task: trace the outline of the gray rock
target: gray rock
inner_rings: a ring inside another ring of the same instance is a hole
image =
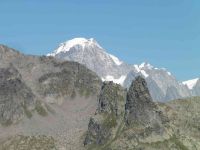
[[[23,82],[22,78],[17,69],[11,65],[7,68],[0,68],[0,123],[6,125],[8,125],[16,122],[23,117],[24,113],[24,109],[29,110],[30,110],[34,109],[34,105],[36,100],[35,96],[32,92],[30,88]]]
[[[101,145],[105,143],[108,138],[109,138],[111,134],[110,129],[105,127],[99,120],[92,118],[91,118],[89,122],[87,135],[86,136],[84,143],[84,145],[88,145],[92,144]]]
[[[101,90],[98,102],[98,110],[97,108],[98,113],[105,113],[112,114],[112,113],[117,116],[122,115],[124,111],[124,104],[126,95],[126,91],[119,85],[116,84],[111,81],[112,82],[104,82],[104,83]]]
[[[153,77],[148,77],[147,79],[146,77],[147,86],[151,95],[151,96],[153,99],[153,101],[165,101],[165,95],[161,89],[158,85],[152,78]],[[127,76],[127,77],[124,82],[124,86],[127,88],[129,88],[130,87],[133,80],[136,80],[134,79],[142,74],[136,73],[133,71],[131,71]]]
[[[126,122],[128,125],[135,124],[143,125],[144,126],[152,123],[152,119],[153,120],[157,119],[154,112],[156,108],[156,106],[153,101],[150,95],[149,91],[147,87],[147,83],[146,82],[142,77],[138,76],[132,83],[127,94],[127,98],[125,108],[126,113],[125,116]]]
[[[131,129],[131,127],[136,127],[140,129],[146,133],[141,133],[140,137],[143,137],[154,133],[162,136],[165,130],[163,126],[165,124],[168,122],[168,118],[164,116],[162,112],[158,109],[157,105],[153,101],[150,95],[145,79],[140,76],[138,76],[132,83],[130,87],[128,92],[124,91],[120,86],[115,84],[111,82],[107,82],[103,84],[100,94],[98,102],[99,102],[98,108],[96,113],[90,120],[86,137],[85,138],[84,145],[91,146],[95,146],[99,148],[103,145],[109,145],[109,140],[112,144],[112,138],[117,139],[123,131],[126,131],[127,129]],[[120,110],[120,113],[117,112]]]
[[[98,107],[96,113],[90,120],[86,137],[84,143],[84,145],[92,145],[90,144],[100,145],[105,144],[111,135],[112,133],[112,128],[116,127],[118,123],[117,124],[117,119],[123,118],[124,114],[124,108],[126,95],[126,91],[119,85],[116,84],[112,82],[104,82],[102,86],[100,94],[98,100]]]

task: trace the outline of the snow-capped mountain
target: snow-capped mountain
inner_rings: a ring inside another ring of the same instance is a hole
[[[194,79],[182,82],[183,84],[187,86],[190,90],[192,94],[192,95],[197,96],[199,96],[200,94],[200,78],[196,78]]]
[[[132,65],[127,64],[116,57],[106,52],[106,50],[99,45],[93,38],[89,39],[83,38],[76,38],[60,44],[53,52],[46,55],[55,57],[59,59],[79,62],[79,63],[83,64],[93,71],[97,73],[101,77],[103,81],[112,81],[121,85],[127,88],[129,87],[131,82],[136,76],[140,75],[146,78],[150,92],[154,100],[160,101],[164,101],[178,98],[191,96],[191,92],[186,83],[180,83],[170,72],[163,68],[160,69],[155,67],[148,63],[143,63],[139,65],[136,64]]]
[[[102,48],[93,38],[89,39],[81,38],[75,38],[73,39],[68,41],[60,44],[59,47],[52,53],[47,55],[50,56],[55,56],[60,53],[65,53],[71,50],[71,48],[75,47],[75,46],[79,47],[78,46],[82,48],[83,50],[86,47],[92,48],[92,47],[100,49],[102,49]]]
[[[53,51],[54,52],[47,55],[48,56],[53,56],[57,58],[71,61],[75,61],[85,65],[90,69],[97,73],[103,80],[109,80],[111,79],[119,83],[123,83],[124,76],[127,74],[130,69],[130,66],[125,64],[116,57],[112,55],[107,53],[93,38],[89,39],[81,38],[75,38],[73,39],[68,41],[60,44],[57,49]]]
[[[198,80],[199,80],[199,78],[195,78],[197,79],[194,79],[182,82],[182,83],[188,87],[188,88],[192,90],[195,86],[196,85]]]
[[[123,86],[127,87],[128,88],[129,87],[131,82],[136,76],[141,75],[146,78],[150,92],[152,96],[155,100],[164,101],[166,101],[171,99],[175,99],[183,97],[186,97],[190,96],[190,92],[188,88],[184,85],[179,83],[175,77],[168,71],[164,68],[162,68],[160,69],[155,67],[148,63],[143,63],[140,65],[134,65],[135,68],[137,72],[133,71],[130,71],[125,80]],[[172,90],[173,92],[173,93],[171,92]]]

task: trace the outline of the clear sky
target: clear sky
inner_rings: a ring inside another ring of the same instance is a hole
[[[0,0],[0,43],[7,45],[28,54],[44,55],[56,48],[61,42],[77,37],[95,38],[108,52],[115,55],[124,61],[132,64],[139,63],[146,61],[157,67],[164,67],[171,71],[179,80],[186,80],[200,76],[200,0],[56,0]]]

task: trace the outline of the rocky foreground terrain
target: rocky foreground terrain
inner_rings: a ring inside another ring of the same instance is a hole
[[[74,62],[56,60],[55,58],[49,57],[28,56],[20,53],[13,49],[1,45],[0,48],[0,150],[99,150],[200,150],[200,98],[196,97],[184,99],[175,100],[165,103],[154,102],[149,92],[146,80],[140,76],[136,77],[134,81],[130,83],[130,89],[125,89],[119,85],[112,82],[106,82],[102,83],[101,79],[93,72],[78,63]]]

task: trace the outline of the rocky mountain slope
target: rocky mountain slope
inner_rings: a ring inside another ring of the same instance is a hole
[[[22,118],[25,111],[30,111],[34,109],[35,108],[36,98],[29,87],[28,87],[22,79],[21,75],[15,67],[11,65],[9,67],[5,68],[0,68],[0,98],[1,96],[0,103],[1,101],[0,110],[0,122],[4,125],[6,125],[17,122],[18,120]]]
[[[15,50],[0,44],[0,134],[0,140],[17,135],[22,135],[24,140],[29,139],[29,136],[34,136],[39,134],[45,135],[47,140],[52,137],[56,140],[60,141],[62,146],[70,148],[71,147],[75,148],[76,147],[71,145],[79,145],[79,140],[80,136],[86,129],[90,117],[97,104],[96,99],[102,83],[100,78],[94,73],[81,64],[74,62],[65,62],[46,57],[30,56],[24,55]],[[36,140],[37,140],[37,137],[31,137],[30,139]]]
[[[200,145],[199,122],[200,120],[198,116],[200,112],[198,108],[200,105],[200,97],[195,97],[190,99],[169,101],[167,104],[153,102],[148,90],[146,81],[142,77],[137,77],[130,87],[128,91],[121,90],[119,86],[111,82],[105,83],[101,91],[101,95],[99,98],[99,104],[95,115],[90,120],[84,143],[86,149],[93,150],[162,150],[200,150]]]
[[[147,63],[143,63],[140,65],[130,65],[120,60],[116,57],[106,52],[106,50],[101,47],[94,39],[76,38],[60,44],[57,49],[56,49],[51,53],[46,56],[52,56],[58,58],[58,59],[74,61],[83,64],[90,69],[95,72],[100,76],[103,81],[112,81],[121,85],[127,88],[129,88],[132,80],[139,75],[143,76],[147,80],[147,84],[150,91],[151,95],[155,101],[166,101],[178,98],[184,97],[188,97],[194,95],[187,86],[181,83],[169,72],[165,69],[160,69],[153,66]],[[173,89],[175,90],[172,95],[169,91]]]

